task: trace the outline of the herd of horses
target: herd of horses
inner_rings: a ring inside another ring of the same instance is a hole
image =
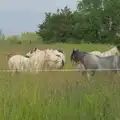
[[[31,50],[24,56],[20,55],[15,55],[9,54],[8,57],[8,66],[10,70],[13,70],[13,72],[20,72],[27,71],[34,72],[38,72],[42,70],[50,70],[63,69],[63,68],[66,63],[66,56],[63,50],[59,49],[57,50],[49,49],[41,50],[37,48],[35,48]],[[118,45],[109,50],[104,52],[97,51],[87,52],[81,51],[78,49],[72,51],[70,56],[71,62],[75,66],[77,70],[83,70],[83,68],[86,71],[82,71],[83,75],[85,73],[87,73],[87,76],[91,76],[90,75],[86,70],[90,69],[91,69],[92,74],[91,74],[92,76],[95,75],[96,70],[107,69],[110,71],[113,71],[117,73],[120,68],[120,45]]]
[[[13,55],[9,54],[8,57],[8,65],[9,69],[13,71],[13,73],[18,72],[25,72],[23,71],[28,72],[26,71],[33,72],[39,72],[41,70],[46,70],[46,69],[50,70],[55,69],[59,69],[63,68],[64,65],[66,61],[65,56],[62,50],[57,50],[49,49],[41,50],[37,48],[35,48],[31,50],[24,56],[22,55]]]

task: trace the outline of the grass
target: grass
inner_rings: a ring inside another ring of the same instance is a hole
[[[10,73],[0,72],[0,120],[74,120],[72,119],[79,120],[120,120],[120,80],[119,76],[115,76],[110,75],[105,72],[101,73],[97,73],[92,79],[91,81],[87,81],[84,76],[82,78],[79,72],[43,72],[36,74],[24,73],[12,76]],[[65,68],[72,68],[69,58],[71,52],[73,48],[78,48],[85,51],[90,51],[97,50],[104,51],[108,49],[107,45],[80,44],[53,44],[49,45],[49,44],[45,45],[35,44],[28,45],[10,44],[2,41],[0,44],[0,52],[1,56],[0,63],[0,68],[7,68],[7,63],[6,56],[8,52],[19,53],[24,54],[28,52],[31,48],[38,47],[41,49],[46,48],[63,48],[66,54],[67,58],[67,62]]]

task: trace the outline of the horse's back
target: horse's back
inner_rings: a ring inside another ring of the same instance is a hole
[[[119,66],[120,62],[120,56],[116,55],[110,55],[112,56],[101,57],[99,61],[100,61],[100,65],[102,68],[109,69],[115,69]]]
[[[25,57],[21,55],[15,55],[13,56],[9,59],[8,64],[9,69],[16,70],[20,70],[20,71],[24,70],[25,66],[26,68],[28,58]]]
[[[84,65],[87,66],[85,67],[89,69],[93,69],[97,68],[97,66],[99,58],[95,55],[90,54],[86,54],[83,59],[84,63]]]
[[[15,55],[13,56],[8,60],[11,61],[9,60],[13,60],[20,61],[29,59],[21,55]]]

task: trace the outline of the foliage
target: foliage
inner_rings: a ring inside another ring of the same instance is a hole
[[[21,43],[25,42],[24,43],[26,42],[30,44],[33,43],[38,42],[42,42],[42,38],[39,36],[34,32],[23,32],[25,33],[21,33],[20,38],[20,40],[23,42]]]
[[[10,43],[14,44],[13,43],[21,44],[20,37],[21,36],[16,35],[13,35],[9,36],[5,39],[11,42]]]
[[[2,31],[1,29],[0,31],[0,40],[5,40],[5,36]]]
[[[23,32],[25,33],[21,33],[21,35],[16,35],[8,36],[6,40],[10,41],[10,43],[15,43],[19,44],[26,43],[30,44],[35,43],[42,42],[42,38],[39,36],[34,32]]]
[[[78,1],[77,6],[75,11],[71,11],[66,5],[63,9],[59,10],[58,8],[56,13],[46,13],[45,16],[43,23],[38,25],[38,30],[36,33],[42,37],[44,42],[50,42],[48,43],[55,42],[70,42],[79,43],[83,42],[96,43],[112,43],[116,44],[120,43],[120,36],[119,38],[120,30],[120,12],[119,14],[120,8],[120,1],[116,0],[81,0],[83,1]]]

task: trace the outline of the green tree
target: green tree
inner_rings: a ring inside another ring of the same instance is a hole
[[[56,13],[48,13],[44,14],[46,15],[45,19],[43,23],[38,25],[38,29],[39,28],[37,32],[37,34],[42,36],[44,42],[65,42],[67,41],[67,37],[68,39],[71,35],[73,26],[72,25],[73,20],[72,19],[73,14],[71,10],[66,6],[65,5],[64,9],[59,10],[58,8]]]
[[[120,1],[118,0],[81,0],[83,1],[78,1],[77,6],[75,11],[71,11],[66,5],[63,9],[57,9],[57,12],[55,13],[46,13],[45,15],[45,19],[42,24],[39,24],[38,26],[38,30],[36,33],[40,36],[42,37],[44,42],[50,42],[48,43],[55,42],[71,42],[71,41],[75,43],[85,42],[94,43],[113,43],[117,44],[120,43],[120,12],[119,14],[120,8]]]
[[[79,12],[86,15],[87,22],[86,20],[85,24],[89,27],[84,29],[87,29],[87,33],[86,37],[88,40],[89,38],[91,42],[109,43],[115,43],[116,41],[116,34],[119,33],[120,19],[120,12],[119,14],[120,8],[120,1],[116,0],[81,0],[83,1],[79,1],[78,4],[77,8]],[[118,43],[118,40],[117,41]]]

